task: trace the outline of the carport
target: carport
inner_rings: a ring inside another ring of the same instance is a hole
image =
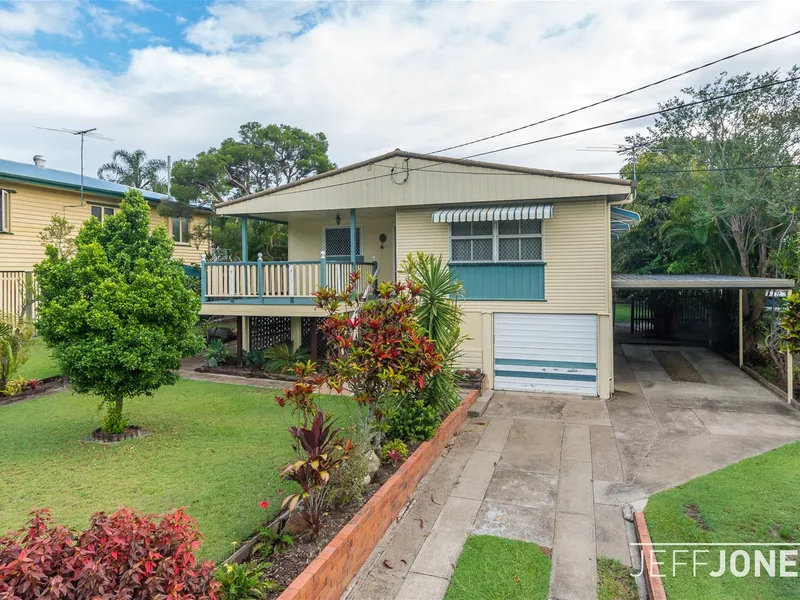
[[[744,341],[743,316],[744,294],[745,290],[791,290],[794,286],[794,281],[789,279],[767,278],[738,276],[716,275],[630,274],[612,274],[612,290],[685,290],[689,289],[716,290],[738,290],[738,364],[741,369],[744,364]],[[787,401],[791,402],[793,393],[792,386],[792,354],[787,351]]]

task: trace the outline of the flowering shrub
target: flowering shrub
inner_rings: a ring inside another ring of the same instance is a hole
[[[289,430],[294,440],[295,451],[305,457],[285,467],[281,474],[283,479],[297,483],[302,491],[285,496],[282,506],[294,511],[301,499],[303,503],[303,516],[308,523],[314,536],[319,533],[322,515],[332,473],[337,472],[351,449],[350,441],[345,443],[337,436],[341,429],[333,429],[333,420],[318,410],[310,428],[292,426]]]
[[[417,394],[424,388],[427,379],[440,370],[442,359],[432,340],[423,333],[414,315],[416,299],[422,288],[412,283],[377,283],[376,297],[362,302],[354,292],[361,273],[356,272],[351,275],[350,284],[341,293],[332,288],[321,288],[315,295],[316,304],[328,314],[320,329],[327,339],[334,358],[329,365],[328,384],[340,392],[346,384],[356,401],[368,407],[368,420],[374,415],[376,405],[390,396],[401,397]],[[370,283],[375,285],[375,280],[370,278]]]
[[[212,580],[214,565],[208,561],[197,562],[193,553],[200,547],[200,536],[194,520],[180,508],[161,518],[151,515],[141,515],[127,509],[123,509],[113,514],[98,513],[93,516],[89,529],[78,536],[62,525],[54,525],[47,509],[35,512],[26,528],[6,534],[0,540],[0,597],[4,600],[25,600],[37,598],[55,598],[67,600],[82,600],[88,598],[143,600],[216,600],[218,584]]]

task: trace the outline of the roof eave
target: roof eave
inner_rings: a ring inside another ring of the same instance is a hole
[[[388,153],[336,169],[315,175],[217,204],[217,207],[224,207],[239,203],[256,198],[274,194],[292,188],[353,170],[391,158],[400,157],[450,164],[500,170],[540,176],[562,178],[627,187],[632,192],[636,187],[636,182],[631,180],[589,175],[585,175],[549,170],[536,169],[518,166],[431,155],[408,152],[397,149]]]

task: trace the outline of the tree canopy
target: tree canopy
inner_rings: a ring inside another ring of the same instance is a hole
[[[173,193],[178,201],[211,204],[247,195],[336,168],[328,157],[328,141],[323,133],[312,134],[295,127],[273,124],[264,126],[257,122],[248,122],[239,128],[238,139],[230,138],[224,139],[218,148],[212,147],[191,159],[177,161],[173,168]]]
[[[264,126],[255,121],[240,126],[237,139],[227,137],[220,145],[198,154],[195,158],[177,161],[173,167],[171,191],[177,202],[163,209],[179,215],[191,204],[211,205],[227,200],[240,197],[336,168],[328,157],[328,141],[323,133],[312,134],[295,127],[273,124]],[[252,220],[248,225],[248,257],[254,259],[260,251],[265,260],[287,260],[287,241],[285,225]],[[239,258],[241,254],[241,227],[238,219],[219,217],[212,222],[212,243],[229,258]]]
[[[615,244],[615,269],[633,272],[706,272],[765,277],[776,273],[770,257],[783,241],[797,231],[797,218],[800,205],[800,169],[791,166],[800,163],[800,82],[774,83],[800,75],[800,67],[795,66],[782,76],[777,70],[755,75],[748,73],[729,77],[725,72],[705,86],[684,88],[685,99],[675,97],[660,105],[663,111],[645,134],[627,138],[629,164],[621,172],[630,177],[634,155],[644,148],[649,150],[637,158],[637,174],[640,179],[634,208],[644,216],[641,224]],[[746,310],[751,324],[758,320],[764,307],[763,295],[756,294]],[[724,98],[718,97],[745,89],[754,91]],[[689,106],[700,99],[704,103]]]
[[[117,213],[104,219],[102,224],[92,217],[84,223],[75,241],[75,251],[72,257],[65,256],[53,245],[47,245],[45,260],[35,268],[38,285],[39,315],[37,327],[76,392],[97,394],[108,409],[103,431],[118,434],[126,428],[122,413],[123,399],[143,395],[152,395],[161,385],[175,384],[181,357],[198,354],[202,346],[200,338],[191,332],[200,308],[199,296],[186,288],[181,264],[172,258],[174,244],[162,225],[150,231],[150,208],[139,191],[131,190],[125,196]]]

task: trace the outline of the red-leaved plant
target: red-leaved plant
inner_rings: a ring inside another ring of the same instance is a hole
[[[308,427],[315,417],[319,409],[314,400],[319,387],[325,383],[325,377],[316,372],[314,363],[309,361],[305,363],[299,362],[289,370],[299,377],[297,381],[281,395],[275,396],[275,401],[282,409],[289,403],[292,414],[302,426]]]
[[[98,513],[93,516],[89,529],[80,534],[75,534],[62,525],[54,524],[48,510],[35,511],[27,526],[21,530],[10,532],[0,539],[0,600],[58,599],[69,600],[97,599],[154,600],[216,600],[218,584],[212,580],[214,564],[206,561],[198,562],[193,553],[200,547],[200,536],[195,521],[180,508],[164,516],[141,515],[126,508],[110,515]]]
[[[320,329],[327,339],[333,358],[329,365],[328,384],[339,392],[346,386],[357,401],[368,408],[368,420],[372,420],[377,404],[388,397],[414,396],[424,387],[427,379],[441,369],[442,357],[436,350],[433,341],[423,333],[414,315],[416,299],[422,289],[414,283],[377,283],[371,277],[370,284],[377,285],[376,297],[362,301],[355,292],[361,274],[355,271],[351,276],[349,285],[342,292],[331,288],[321,288],[315,295],[316,304],[328,314]]]
[[[283,479],[297,483],[302,488],[299,492],[288,495],[284,498],[282,506],[294,511],[302,499],[302,515],[309,525],[314,536],[319,533],[323,511],[331,477],[348,457],[351,446],[351,441],[344,442],[338,435],[341,429],[333,429],[334,422],[332,418],[318,410],[310,428],[302,427],[290,427],[289,431],[294,440],[294,449],[302,458],[284,468],[280,475]]]

